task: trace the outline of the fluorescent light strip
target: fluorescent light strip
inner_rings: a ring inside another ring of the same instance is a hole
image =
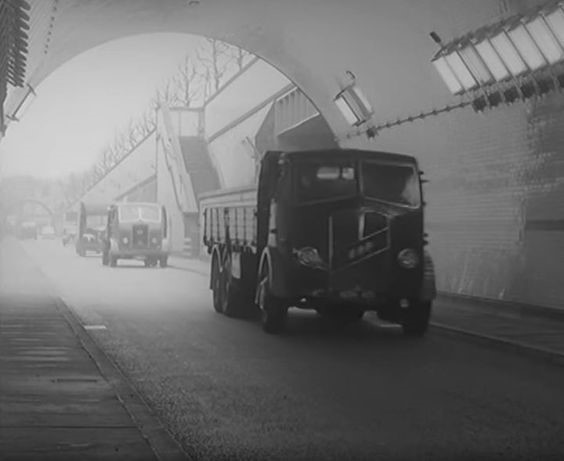
[[[360,121],[356,115],[343,96],[340,96],[335,99],[335,103],[345,118],[347,122],[351,125],[356,125]]]
[[[542,16],[540,16],[527,24],[526,27],[531,36],[549,63],[553,64],[560,61],[564,58],[564,51],[553,34]]]
[[[518,76],[528,70],[527,66],[521,57],[513,44],[505,32],[506,31],[501,31],[501,32],[489,40],[513,76]]]
[[[480,57],[473,45],[469,45],[459,51],[461,56],[474,76],[481,84],[485,84],[489,83],[493,81],[493,77],[491,73]]]
[[[507,33],[522,57],[530,69],[534,71],[542,67],[547,64],[547,62],[524,25],[519,25]]]
[[[564,46],[564,11],[559,6],[555,11],[545,16],[546,21],[554,34],[558,40],[561,46]]]
[[[475,45],[476,49],[478,53],[483,60],[486,65],[491,73],[497,81],[501,81],[509,77],[510,74],[503,62],[487,38]]]
[[[451,93],[456,94],[463,90],[463,86],[458,80],[456,76],[451,69],[444,57],[440,57],[432,62],[436,69],[447,86],[451,92]]]
[[[445,56],[446,61],[456,76],[458,80],[463,86],[465,90],[470,90],[477,87],[478,83],[471,73],[468,68],[464,62],[461,58],[457,51],[455,51]]]

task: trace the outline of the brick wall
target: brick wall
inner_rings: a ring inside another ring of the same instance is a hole
[[[564,262],[564,129],[564,96],[557,94],[537,102],[519,103],[476,115],[471,109],[463,109],[382,132],[376,141],[376,148],[417,154],[430,183],[426,185],[426,220],[430,236],[430,249],[436,261],[439,290],[493,299],[564,308],[564,271],[561,267]]]

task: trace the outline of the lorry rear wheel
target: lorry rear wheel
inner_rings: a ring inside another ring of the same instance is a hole
[[[262,279],[259,284],[258,291],[258,299],[261,312],[261,321],[263,330],[268,333],[274,334],[279,333],[284,330],[287,316],[287,308],[282,299],[276,297],[270,292],[268,272]]]
[[[401,323],[404,335],[414,337],[423,337],[427,330],[430,318],[431,309],[432,303],[429,301],[415,301],[407,309],[402,312],[402,319]]]
[[[214,257],[212,261],[211,279],[212,291],[213,302],[213,306],[216,312],[220,313],[222,312],[221,289],[221,276],[218,258]]]
[[[117,257],[113,256],[110,256],[110,266],[112,267],[116,267],[117,265]]]
[[[161,257],[159,261],[161,269],[162,268],[164,268],[168,266],[168,259],[165,255],[164,257]]]
[[[107,266],[109,262],[109,260],[108,253],[104,251],[102,255],[102,264],[105,266]]]

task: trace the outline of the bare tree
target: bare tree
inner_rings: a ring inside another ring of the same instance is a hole
[[[247,61],[252,56],[246,51],[215,39],[204,39],[200,47],[195,51],[194,56],[186,55],[178,67],[177,73],[166,81],[162,87],[157,89],[146,110],[136,119],[130,120],[126,130],[116,133],[114,137],[102,151],[96,164],[88,170],[70,180],[68,188],[69,196],[82,195],[97,181],[103,177],[143,140],[148,135],[155,130],[157,125],[156,112],[159,104],[163,102],[169,105],[180,105],[184,107],[193,107],[199,104],[203,105],[210,97],[218,91],[228,78],[243,69]],[[77,182],[81,184],[79,188]]]
[[[200,49],[196,50],[197,59],[199,64],[205,70],[199,74],[204,76],[204,83],[211,85],[211,94],[215,93],[221,86],[233,60],[232,47],[224,42],[216,39],[209,38],[204,41]]]
[[[198,71],[191,58],[190,55],[186,55],[183,61],[179,66],[177,75],[175,80],[177,100],[185,107],[192,107],[193,99],[197,96],[198,90],[197,82],[198,76]]]

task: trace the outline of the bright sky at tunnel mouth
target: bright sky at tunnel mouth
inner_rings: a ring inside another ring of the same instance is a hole
[[[70,173],[83,171],[94,163],[104,147],[113,140],[115,134],[126,128],[131,120],[141,115],[147,107],[157,88],[174,74],[183,58],[198,46],[202,37],[184,34],[152,34],[131,37],[110,42],[90,50],[65,63],[36,88],[37,96],[26,111],[20,122],[11,123],[0,146],[0,172],[2,176],[25,175],[46,178],[62,177]]]

